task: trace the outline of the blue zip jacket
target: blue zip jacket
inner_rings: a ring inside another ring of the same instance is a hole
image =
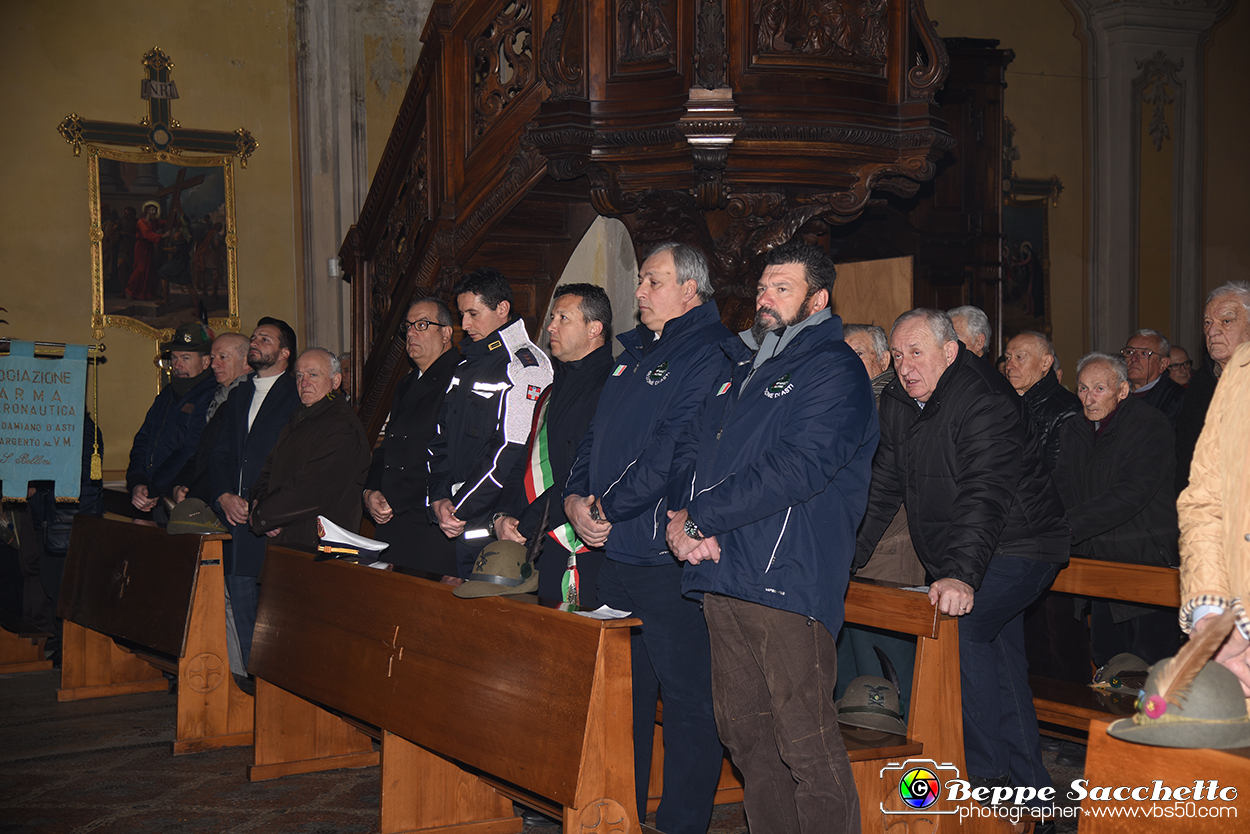
[[[670,500],[675,508],[685,507],[703,535],[715,535],[721,549],[720,561],[686,566],[682,590],[689,596],[716,593],[812,617],[836,636],[844,619],[844,600],[854,554],[857,529],[865,510],[879,428],[871,384],[861,361],[843,340],[841,320],[824,309],[778,338],[769,333],[758,355],[738,336],[722,342],[723,355],[718,374],[698,415],[682,436],[675,453]]]
[[[595,495],[602,503],[605,518],[614,524],[604,548],[608,558],[637,565],[672,564],[674,557],[666,550],[665,531],[670,462],[678,436],[693,414],[719,367],[721,354],[717,344],[731,333],[720,321],[716,304],[709,301],[666,323],[658,341],[652,331],[641,325],[617,338],[624,349],[610,371],[589,429],[581,441],[563,495]]]

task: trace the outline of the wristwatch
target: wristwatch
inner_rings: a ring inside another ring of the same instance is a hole
[[[704,540],[705,537],[691,518],[687,517],[684,526],[684,531],[687,536],[696,540]]]
[[[494,514],[491,519],[489,527],[490,533],[497,538],[496,525],[499,520],[506,517],[509,517],[510,513],[501,511]]]

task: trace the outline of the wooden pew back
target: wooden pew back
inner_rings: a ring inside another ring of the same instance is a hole
[[[594,789],[587,776],[608,767],[618,771],[630,788],[620,800],[632,807],[632,758],[629,740],[629,627],[638,620],[598,621],[507,598],[459,599],[450,586],[417,577],[381,572],[337,561],[313,562],[309,554],[273,546],[267,553],[249,670],[260,679],[351,716],[485,774],[573,808]],[[610,750],[615,761],[602,760]]]
[[[169,535],[160,528],[80,515],[74,520],[58,612],[64,621],[60,701],[158,691],[168,687],[162,671],[175,675],[178,683],[177,724],[174,755],[253,743],[253,699],[238,687],[228,667],[222,547],[227,535]]]
[[[80,515],[74,521],[58,608],[58,616],[98,632],[137,643],[173,657],[183,656],[199,568],[200,536],[170,536],[163,529]]]
[[[1132,603],[1176,607],[1180,605],[1179,570],[1172,568],[1073,557],[1052,583],[1051,591]],[[1094,691],[1088,685],[1031,676],[1030,681],[1039,721],[1062,729],[1043,728],[1043,734],[1082,741],[1080,734],[1089,730],[1092,722],[1112,716],[1128,716],[1134,714],[1134,695]]]

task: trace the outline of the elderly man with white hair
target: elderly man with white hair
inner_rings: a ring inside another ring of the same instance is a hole
[[[978,357],[985,358],[988,351],[992,330],[986,313],[978,307],[967,305],[950,309],[948,313],[958,338],[968,349]]]
[[[1043,461],[1036,431],[1018,395],[988,363],[977,361],[958,339],[949,317],[941,311],[920,308],[901,315],[894,325],[890,343],[898,379],[885,388],[880,405],[881,439],[874,461],[868,508],[857,540],[856,567],[864,565],[901,503],[906,505],[913,544],[930,578],[929,599],[942,614],[959,617],[960,664],[965,754],[969,781],[978,786],[1049,787],[1051,780],[1041,760],[1038,726],[1029,683],[1022,622],[1024,609],[1049,585],[1067,557],[1069,544],[1062,505]]]
[[[1194,370],[1181,410],[1176,419],[1177,449],[1177,483],[1178,493],[1188,482],[1189,471],[1196,444],[1204,426],[1206,414],[1214,395],[1217,383],[1234,352],[1241,344],[1250,342],[1250,281],[1231,281],[1211,291],[1204,310],[1203,329],[1209,359]]]
[[[314,547],[318,544],[317,516],[321,514],[345,529],[358,531],[362,516],[361,496],[371,457],[370,447],[359,419],[340,390],[342,374],[338,357],[324,348],[311,348],[301,353],[295,365],[295,378],[301,402],[283,428],[258,480],[251,488],[250,528],[256,533],[269,536],[276,543]]]

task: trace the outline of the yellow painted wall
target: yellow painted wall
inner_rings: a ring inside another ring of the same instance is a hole
[[[275,315],[295,324],[301,303],[296,232],[297,201],[292,153],[291,40],[289,11],[285,0],[217,0],[211,3],[152,4],[135,0],[79,0],[51,2],[22,1],[0,3],[0,111],[6,115],[0,141],[4,201],[0,201],[0,228],[4,229],[5,270],[0,282],[0,305],[7,308],[0,334],[23,339],[82,342],[91,340],[90,254],[88,237],[87,158],[75,156],[55,128],[71,112],[90,119],[137,123],[147,112],[139,94],[142,54],[157,45],[175,62],[172,76],[182,97],[172,103],[172,114],[183,126],[227,130],[246,126],[260,144],[247,169],[235,172],[240,312],[246,330],[261,315]],[[156,392],[155,343],[126,330],[106,330],[107,360],[102,369],[99,418],[106,442],[105,468],[112,477],[124,470],[133,436]]]
[[[1250,110],[1246,103],[1246,83],[1250,78],[1245,61],[1246,43],[1250,41],[1250,3],[1241,0],[1215,30],[1208,44],[1206,71],[1204,193],[1204,286],[1209,290],[1229,280],[1250,280],[1250,205],[1246,202],[1250,191],[1250,155],[1247,151],[1250,132]]]
[[[1083,81],[1085,48],[1076,18],[1061,0],[1037,0],[1033,2],[986,2],[982,0],[924,0],[930,17],[937,23],[940,37],[998,38],[1001,48],[1013,49],[1016,57],[1006,70],[1005,113],[1016,127],[1015,142],[1021,155],[1012,168],[1018,176],[1028,178],[1059,177],[1064,187],[1057,207],[1051,206],[1049,214],[1052,318],[1055,346],[1064,367],[1073,369],[1086,348],[1088,254],[1086,250],[1086,161],[1084,85]]]

